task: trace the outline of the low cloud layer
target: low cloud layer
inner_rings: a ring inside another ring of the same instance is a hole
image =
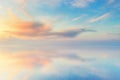
[[[96,32],[93,30],[86,29],[82,28],[84,29],[79,28],[66,30],[62,31],[53,31],[53,27],[49,22],[49,24],[46,22],[42,23],[44,22],[37,22],[33,20],[25,20],[21,19],[10,10],[8,12],[9,18],[4,18],[4,16],[1,20],[2,24],[0,25],[3,25],[3,26],[0,26],[2,28],[4,26],[6,26],[4,27],[6,28],[1,31],[3,34],[8,36],[9,37],[21,38],[25,39],[29,39],[42,38],[42,39],[45,38],[62,38],[60,37],[65,38],[73,38],[82,33],[89,32]]]
[[[61,37],[68,38],[73,38],[82,33],[89,32],[95,32],[94,30],[84,29],[85,28],[81,29],[80,28],[68,30],[62,31],[57,32],[59,31],[53,31],[51,26],[43,23],[33,22],[17,22],[15,23],[10,23],[7,25],[11,26],[11,29],[4,31],[5,33],[10,35],[11,37],[24,38],[54,38],[59,37],[57,38]]]

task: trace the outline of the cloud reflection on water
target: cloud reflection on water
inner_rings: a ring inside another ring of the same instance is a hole
[[[119,56],[119,50],[112,50],[106,49],[100,50],[102,49],[97,49],[93,48],[92,50],[88,49],[80,49],[74,50],[70,49],[56,50],[50,50],[46,51],[38,50],[25,51],[11,52],[0,52],[0,75],[1,75],[0,78],[2,80],[75,80],[73,79],[80,80],[104,80],[108,79],[111,80],[115,79],[118,80],[120,79],[119,75],[116,75],[120,73]]]

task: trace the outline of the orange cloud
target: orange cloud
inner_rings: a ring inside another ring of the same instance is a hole
[[[3,16],[1,20],[0,18],[0,22],[3,22],[0,25],[4,25],[2,26],[0,26],[0,29],[2,29],[0,37],[2,36],[3,38],[3,35],[7,35],[7,37],[12,37],[26,39],[31,39],[46,38],[57,38],[55,37],[60,38],[58,37],[62,38],[60,37],[71,38],[76,37],[78,35],[84,32],[94,32],[93,30],[81,29],[72,29],[58,32],[54,31],[53,30],[51,26],[51,24],[39,22],[37,22],[33,20],[24,20],[20,18],[16,14],[15,15],[13,11],[9,9],[8,12],[8,14],[9,18],[4,18]],[[1,28],[5,27],[5,29],[3,29]]]
[[[30,36],[30,38],[35,37],[42,37],[39,35],[42,35],[51,30],[51,27],[48,25],[41,23],[33,22],[24,21],[20,22],[15,22],[17,23],[11,22],[6,23],[10,26],[11,26],[11,29],[5,32],[11,34],[11,36],[15,37],[19,37],[17,38],[21,37],[25,37],[29,38]]]
[[[4,35],[8,35],[14,37],[19,37],[17,38],[22,37],[30,37],[39,36],[41,33],[41,35],[51,30],[51,29],[50,25],[49,25],[45,23],[36,22],[32,21],[27,21],[20,18],[16,15],[14,14],[12,10],[9,9],[8,12],[8,16],[10,17],[6,18],[2,16],[0,20],[1,25],[0,23],[0,29],[3,29],[1,30],[0,31],[1,33],[0,34],[1,36],[0,37]],[[4,30],[3,28],[4,26]]]

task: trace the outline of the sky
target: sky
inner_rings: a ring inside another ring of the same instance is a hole
[[[120,62],[119,64],[120,58],[120,14],[119,16],[120,10],[120,0],[0,0],[0,80],[120,80]]]

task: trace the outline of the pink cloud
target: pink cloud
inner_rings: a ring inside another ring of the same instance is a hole
[[[46,22],[42,23],[44,22],[37,22],[34,20],[24,20],[20,18],[15,14],[14,13],[12,10],[8,10],[8,14],[9,18],[6,19],[6,18],[1,19],[3,20],[3,21],[2,25],[7,26],[5,30],[1,31],[5,34],[3,35],[6,35],[10,37],[24,39],[37,39],[52,38],[73,38],[78,36],[76,35],[78,35],[85,32],[94,32],[93,30],[83,29],[80,28],[72,29],[61,31],[57,32],[59,31],[53,31],[53,28],[51,24],[49,22],[49,24]],[[27,15],[29,15],[28,13]]]

